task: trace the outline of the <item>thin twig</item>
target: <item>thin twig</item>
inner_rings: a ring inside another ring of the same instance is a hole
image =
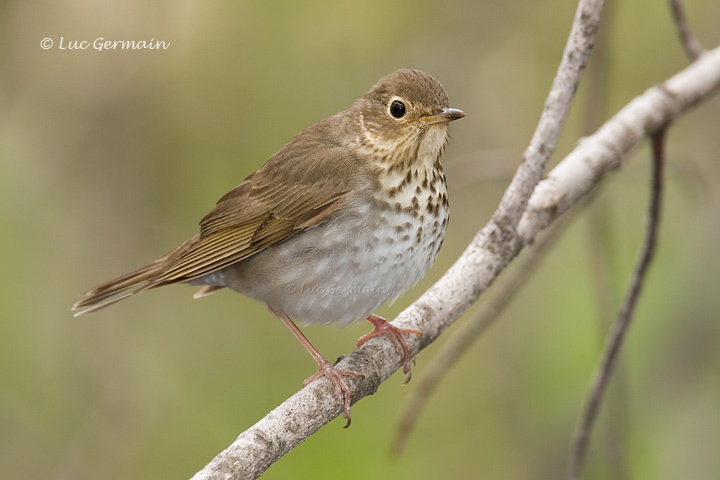
[[[691,32],[688,25],[684,12],[681,0],[670,0],[670,3],[674,21],[682,44],[686,54],[692,61],[696,60],[705,50],[703,48]]]
[[[598,371],[595,376],[589,397],[574,438],[568,466],[567,479],[578,480],[586,455],[590,435],[599,411],[600,405],[628,330],[632,321],[637,301],[644,285],[647,272],[655,253],[656,249],[662,202],[665,128],[664,127],[652,136],[653,152],[650,203],[648,211],[648,223],[643,247],[630,283],[625,300],[609,335],[606,348]]]
[[[447,341],[426,369],[407,405],[394,439],[392,450],[395,455],[401,454],[421,412],[440,381],[448,371],[489,327],[497,320],[501,313],[532,276],[548,249],[552,245],[568,223],[568,218],[562,217],[529,251],[523,262],[508,280],[497,286],[492,296],[477,315],[453,333],[452,337]]]
[[[523,155],[523,161],[519,167],[511,183],[507,188],[492,220],[500,232],[507,230],[513,231],[519,223],[531,194],[545,172],[549,160],[556,146],[593,47],[605,0],[580,0],[575,15],[571,31],[563,53],[562,59],[545,103],[540,119],[528,146]]]

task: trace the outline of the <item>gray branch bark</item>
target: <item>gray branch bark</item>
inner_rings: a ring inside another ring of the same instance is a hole
[[[535,187],[543,168],[532,165],[533,174],[506,195],[502,204],[525,205],[522,209],[509,208],[503,211],[502,218],[508,219],[501,228],[497,222],[501,208],[490,223],[479,232],[461,256],[442,278],[396,318],[395,326],[422,330],[423,336],[417,340],[413,335],[408,340],[416,353],[433,342],[464,312],[469,308],[527,243],[533,240],[536,235],[592,191],[608,173],[620,167],[629,151],[638,143],[673,121],[693,106],[706,100],[720,88],[720,46],[701,55],[695,62],[659,86],[653,87],[632,101],[592,135],[582,140],[574,150]],[[272,464],[342,412],[342,408],[328,380],[320,379],[299,391],[242,434],[193,478],[198,479],[233,479],[256,478]],[[381,383],[401,366],[401,359],[390,339],[377,337],[343,359],[337,367],[361,373],[365,378],[346,378],[353,391],[353,403],[375,392]],[[513,215],[520,216],[516,228],[506,228],[514,223]]]

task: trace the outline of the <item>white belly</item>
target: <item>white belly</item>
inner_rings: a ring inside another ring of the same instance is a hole
[[[369,205],[358,206],[350,205],[335,217],[319,226],[303,232],[246,260],[210,276],[207,283],[221,284],[285,312],[291,319],[307,324],[325,324],[338,322],[344,325],[363,319],[389,300],[394,300],[422,278],[436,258],[446,230],[448,211],[447,202],[439,202],[433,214],[424,211],[414,214],[406,209],[385,209],[380,213],[371,213]]]

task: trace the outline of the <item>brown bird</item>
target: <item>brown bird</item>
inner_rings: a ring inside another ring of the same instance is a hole
[[[346,110],[316,123],[289,141],[261,167],[223,197],[201,221],[199,232],[167,255],[135,271],[93,288],[73,308],[78,315],[95,311],[145,290],[178,282],[204,286],[195,294],[196,299],[226,287],[263,302],[293,333],[317,362],[319,370],[304,385],[323,375],[332,382],[337,396],[344,402],[343,414],[349,426],[351,392],[343,377],[357,373],[335,369],[309,342],[291,319],[308,324],[349,323],[367,318],[376,328],[358,341],[358,346],[377,334],[388,334],[404,357],[404,370],[409,381],[412,351],[402,333],[420,335],[419,331],[396,328],[371,312],[405,292],[423,277],[436,258],[445,235],[449,211],[445,176],[439,159],[448,138],[448,123],[464,116],[462,111],[448,107],[448,96],[439,82],[423,71],[402,69],[383,78]]]

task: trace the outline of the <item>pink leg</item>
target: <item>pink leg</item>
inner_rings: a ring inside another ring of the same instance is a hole
[[[393,326],[386,320],[376,315],[372,314],[366,319],[374,325],[374,329],[359,339],[357,345],[358,348],[375,336],[386,334],[393,342],[400,353],[404,361],[404,366],[403,370],[406,375],[406,380],[403,384],[407,384],[411,378],[411,361],[413,352],[402,334],[413,334],[419,336],[423,335],[420,331],[413,329],[404,329]]]
[[[350,407],[351,396],[352,392],[342,376],[349,375],[359,377],[361,375],[351,371],[342,370],[334,368],[317,350],[288,316],[283,312],[269,307],[270,311],[282,321],[291,331],[317,363],[319,371],[304,381],[303,388],[318,378],[325,376],[333,385],[336,396],[343,400],[344,403],[343,416],[347,421],[345,428],[349,427],[351,422]]]

